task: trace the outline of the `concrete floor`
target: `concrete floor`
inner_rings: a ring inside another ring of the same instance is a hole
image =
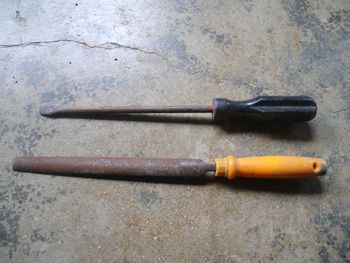
[[[182,1],[79,1],[17,1],[0,2],[0,106],[0,163],[0,262],[7,262],[279,262],[350,262],[349,156],[350,126],[350,5],[348,0],[300,1]],[[263,155],[303,155],[326,158],[330,166],[328,176],[315,180],[280,182],[237,181],[230,183],[210,183],[202,185],[113,181],[18,173],[12,172],[11,163],[14,156],[91,156],[186,157],[208,160],[229,154],[240,156]],[[80,119],[47,119],[39,115],[39,107],[47,105],[165,105],[209,104],[213,97],[226,97],[234,99],[247,99],[261,94],[270,95],[311,95],[318,101],[318,116],[308,124],[257,127],[232,123],[216,126],[201,122],[190,123],[153,121],[84,120]]]

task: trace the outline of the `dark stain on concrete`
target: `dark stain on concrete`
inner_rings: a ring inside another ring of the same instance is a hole
[[[349,39],[350,37],[350,14],[349,10],[337,10],[339,11],[331,12],[331,16],[329,18],[327,23],[325,24],[327,31],[332,32],[335,34],[335,38],[339,41],[344,41]]]
[[[67,193],[65,189],[58,188],[58,194],[63,195],[65,195]]]
[[[53,243],[62,242],[62,240],[59,235],[59,233],[51,231],[47,232],[44,232],[40,229],[35,229],[30,236],[30,240],[33,242],[38,242]]]
[[[12,258],[13,254],[13,253],[17,248],[17,246],[19,242],[19,225],[20,215],[16,212],[12,210],[8,210],[3,206],[1,210],[3,211],[0,214],[0,246],[3,247],[8,247],[9,249],[9,258]]]
[[[284,233],[279,229],[277,232],[279,233],[275,236],[273,241],[271,245],[274,250],[278,252],[282,252],[285,247],[285,246],[284,242],[286,238],[286,234]]]
[[[0,137],[2,137],[10,131],[10,129],[8,125],[2,123],[1,127],[0,128]]]
[[[226,34],[220,34],[216,32],[218,31],[202,26],[201,25],[200,30],[203,35],[208,35],[210,39],[220,46],[221,44],[221,48],[224,54],[228,54],[229,53],[228,51],[229,49],[232,45],[232,41],[230,37]]]
[[[26,20],[23,16],[22,18],[20,11],[16,11],[15,20],[18,24],[19,25],[23,27],[24,26],[26,26]]]
[[[32,117],[32,116],[34,112],[35,104],[33,103],[29,103],[31,104],[26,105],[24,109],[26,113],[28,118],[31,117]]]
[[[70,103],[75,101],[76,96],[78,96],[76,92],[78,88],[77,85],[75,85],[74,81],[70,80],[63,76],[57,76],[57,77],[54,84],[55,89],[51,91],[47,92],[44,92],[41,96],[41,103],[58,103],[62,105]]]
[[[7,248],[9,260],[11,259],[19,246],[21,238],[20,231],[21,226],[20,222],[22,214],[31,206],[40,209],[38,204],[45,205],[49,205],[57,199],[57,195],[63,192],[58,189],[56,193],[47,196],[43,194],[41,194],[46,192],[45,186],[29,184],[21,184],[17,182],[17,177],[12,177],[5,186],[0,189],[0,202],[1,206],[0,215],[0,247]],[[30,237],[30,242],[40,242],[53,243],[62,242],[59,232],[45,232],[38,230],[34,230]],[[29,255],[31,252],[31,247],[26,245],[24,241],[25,253]]]
[[[56,131],[52,130],[48,133],[43,133],[39,127],[34,128],[30,129],[27,125],[18,125],[16,129],[16,133],[17,135],[15,136],[14,143],[17,147],[17,148],[21,150],[24,155],[33,155],[33,149],[37,144],[43,137],[53,137],[55,132]]]
[[[176,63],[176,66],[187,70],[191,73],[195,73],[198,69],[200,64],[200,62],[197,56],[188,54],[187,51],[187,47],[184,41],[180,40],[176,37],[172,35],[169,35],[158,38],[152,45],[154,49],[158,52],[163,54],[172,53],[177,57],[178,63]]]
[[[249,95],[249,96],[254,97],[258,96],[267,95],[266,92],[268,92],[269,88],[267,85],[262,85],[259,81],[259,80],[249,77],[243,77],[238,75],[234,77],[232,81],[233,81],[234,86],[242,87],[246,87],[248,89]],[[247,94],[247,98],[248,100],[248,96]]]
[[[173,6],[174,6],[175,10],[179,13],[186,13],[199,12],[200,10],[197,4],[197,1],[195,0],[188,0],[190,1],[182,0],[173,0],[175,1],[171,1]]]
[[[37,242],[39,241],[46,242],[47,239],[42,235],[40,234],[38,229],[34,230],[30,237],[30,240],[33,242]]]
[[[241,1],[241,3],[246,11],[249,13],[251,12],[253,7],[254,7],[254,3],[253,0],[249,0],[245,1]]]
[[[114,87],[115,87],[116,80],[114,77],[108,76],[104,76],[100,77],[96,77],[88,81],[87,86],[84,90],[85,93],[90,97],[96,97],[97,94],[102,91],[108,91]]]
[[[57,198],[56,196],[46,196],[42,199],[44,200],[40,203],[43,205],[48,204],[50,204],[58,199]]]
[[[11,260],[13,254],[16,250],[19,243],[20,235],[19,233],[20,229],[20,216],[24,209],[22,205],[26,202],[32,186],[30,185],[21,185],[12,180],[8,184],[5,190],[1,191],[0,194],[1,209],[0,216],[0,247],[8,247],[8,255]]]
[[[98,76],[87,80],[81,83],[76,83],[73,79],[69,79],[64,76],[57,76],[55,82],[53,90],[46,92],[42,93],[40,101],[43,105],[47,104],[60,105],[73,104],[76,100],[76,99],[83,96],[94,97],[101,92],[108,92],[112,89],[121,84],[125,83],[125,80],[119,81],[117,82],[115,78],[111,76]]]
[[[329,20],[325,23],[321,22],[313,12],[310,3],[306,0],[300,1],[281,1],[290,16],[291,21],[297,25],[305,34],[312,36],[311,41],[300,41],[301,47],[301,53],[293,55],[292,54],[285,67],[285,71],[287,74],[287,84],[295,87],[296,90],[300,90],[304,83],[304,79],[309,73],[318,72],[318,80],[321,88],[321,84],[325,87],[332,87],[337,86],[342,94],[342,98],[347,106],[349,105],[350,97],[350,89],[348,85],[350,73],[350,66],[348,62],[344,60],[346,42],[350,37],[350,25],[348,21],[350,20],[349,12],[344,10],[340,10],[330,14]],[[345,111],[349,120],[350,114],[348,106]],[[298,64],[295,68],[294,64]],[[296,67],[298,71],[294,71]],[[293,52],[288,53],[293,54]]]
[[[145,206],[147,207],[151,207],[152,205],[159,204],[162,202],[162,199],[156,191],[152,190],[143,190],[139,192],[138,191],[137,196],[138,200]]]
[[[40,256],[43,252],[43,251],[39,249],[39,250],[35,249],[32,245],[36,243],[43,243],[50,244],[63,243],[63,241],[60,235],[61,231],[56,232],[50,231],[46,232],[41,229],[34,229],[32,233],[30,235],[29,240],[25,242],[22,244],[23,250],[23,251],[27,256],[40,257]]]
[[[27,187],[26,189],[24,185],[16,185],[11,193],[11,200],[14,201],[18,202],[18,204],[22,204],[27,201],[29,192]]]
[[[200,29],[203,35],[209,35],[210,39],[215,40],[216,43],[221,44],[232,44],[232,41],[224,34],[218,34],[216,31],[206,27],[201,26]]]
[[[48,72],[51,68],[50,65],[45,64],[41,61],[33,59],[33,57],[25,57],[23,60],[25,61],[18,66],[18,68],[25,74],[23,74],[26,78],[26,82],[25,84],[30,87],[37,87],[43,83],[47,76]]]
[[[331,211],[324,212],[318,205],[318,212],[316,216],[312,220],[318,233],[317,237],[317,241],[319,245],[318,251],[321,258],[323,262],[331,262],[330,255],[331,251],[335,251],[339,258],[345,262],[350,262],[350,217],[346,214],[344,210],[345,208],[340,205],[340,203],[335,203],[331,205]],[[344,239],[339,237],[344,236]]]

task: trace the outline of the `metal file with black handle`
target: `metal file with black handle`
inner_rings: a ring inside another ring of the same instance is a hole
[[[41,115],[54,118],[71,117],[78,117],[101,116],[115,114],[129,114],[160,113],[212,113],[212,120],[219,121],[235,118],[245,118],[254,120],[269,121],[303,122],[311,120],[316,116],[317,110],[316,102],[310,97],[306,96],[259,96],[253,99],[242,101],[234,101],[224,98],[215,98],[210,106],[186,106],[182,107],[170,106],[165,107],[161,106],[153,107],[128,106],[116,107],[90,108],[64,108],[46,107],[41,109]]]

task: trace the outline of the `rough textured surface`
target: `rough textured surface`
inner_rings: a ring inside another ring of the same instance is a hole
[[[0,262],[239,262],[256,261],[333,262],[350,261],[349,157],[350,83],[350,9],[348,0],[326,1],[174,1],[51,1],[17,1],[0,2],[1,33],[0,38],[0,143]],[[238,156],[270,154],[319,156],[326,158],[330,165],[328,176],[315,180],[299,182],[271,182],[239,181],[231,183],[210,183],[202,185],[182,185],[85,179],[16,173],[11,170],[12,157],[30,155],[184,157],[210,159],[232,153]],[[209,125],[204,121],[189,123],[156,120],[144,122],[107,120],[46,119],[39,115],[39,107],[47,105],[155,105],[207,104],[215,96],[237,99],[246,99],[260,94],[273,95],[311,95],[319,102],[318,116],[311,123],[289,126],[257,127],[253,125],[226,124],[221,127]]]

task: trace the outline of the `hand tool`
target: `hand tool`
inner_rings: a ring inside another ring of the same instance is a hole
[[[115,114],[156,113],[212,113],[212,120],[218,121],[236,117],[267,121],[277,121],[300,122],[309,121],[315,117],[317,110],[316,102],[311,98],[307,96],[258,96],[256,98],[244,101],[234,101],[223,98],[215,98],[210,106],[166,107],[119,107],[97,108],[64,108],[60,109],[53,107],[48,107],[41,109],[41,115],[54,118],[59,117],[90,116],[97,116]]]
[[[314,177],[325,174],[327,170],[326,166],[326,162],[322,159],[308,157],[286,156],[267,156],[240,158],[236,158],[232,156],[226,156],[228,157],[215,159],[215,161],[210,163],[206,163],[198,159],[178,159],[156,158],[143,158],[93,157],[19,157],[14,160],[13,167],[14,171],[50,174],[82,176],[82,177],[91,175],[104,176],[115,176],[116,180],[120,176],[145,176],[190,177],[198,177],[206,175],[208,173],[213,173],[219,177],[225,177],[230,180],[237,177],[269,179],[290,179]]]

